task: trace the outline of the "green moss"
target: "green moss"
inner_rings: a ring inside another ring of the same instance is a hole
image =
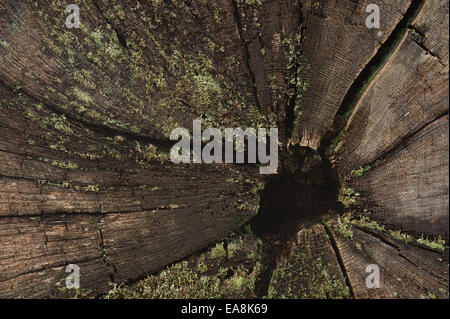
[[[364,209],[362,213],[358,213],[355,209],[351,210],[348,210],[342,215],[338,217],[334,229],[337,233],[347,238],[353,239],[353,225],[383,233],[388,233],[395,239],[400,240],[408,244],[417,243],[442,252],[449,247],[446,246],[446,241],[440,237],[430,239],[430,238],[422,236],[418,238],[399,230],[395,231],[391,230],[386,230],[384,226],[377,221],[370,218],[371,213]],[[359,244],[355,243],[356,248],[360,249]]]
[[[287,49],[288,64],[287,69],[291,76],[289,83],[290,88],[287,92],[289,101],[293,101],[294,106],[293,111],[294,115],[294,134],[299,133],[295,129],[299,127],[303,115],[302,108],[302,101],[304,93],[306,92],[310,85],[308,80],[310,71],[310,67],[301,52],[302,36],[299,31],[289,38],[283,39],[283,44]]]
[[[263,2],[263,0],[237,0],[237,4],[240,5],[257,6],[261,6]]]
[[[347,188],[343,187],[344,188],[341,188],[339,193],[338,196],[338,201],[342,203],[346,209],[357,204],[360,196],[360,193],[356,192],[351,188]]]
[[[362,167],[361,165],[360,168],[351,171],[350,174],[344,179],[348,180],[352,178],[359,177],[361,176],[372,169],[376,167],[381,163],[381,159],[377,159],[374,163],[366,165],[367,166]]]
[[[102,258],[105,262],[107,260],[108,256],[108,250],[105,248],[103,248],[102,253]]]
[[[40,185],[44,184],[52,186],[54,186],[62,188],[73,188],[75,187],[68,182],[67,181],[55,182],[54,182],[46,180],[37,180],[37,183]]]
[[[215,247],[211,250],[210,254],[210,258],[216,259],[218,258],[222,258],[226,256],[226,252],[223,246],[223,243],[217,243]]]
[[[240,266],[235,269],[232,276],[226,279],[220,277],[229,273],[229,269],[220,268],[219,274],[216,276],[204,275],[208,268],[203,261],[197,264],[197,268],[192,268],[186,260],[168,267],[156,276],[150,276],[138,283],[135,291],[129,288],[119,287],[115,287],[106,294],[105,298],[122,298],[126,297],[135,298],[162,299],[185,298],[201,299],[208,298],[221,298],[233,296],[236,298],[248,296],[249,292],[253,290],[256,277],[256,273],[248,273],[244,266]],[[256,264],[255,271],[259,267]]]
[[[89,289],[77,288],[71,288],[63,287],[58,289],[59,294],[60,294],[64,297],[72,299],[84,299],[92,295],[93,291]]]
[[[438,289],[440,293],[448,299],[449,298],[449,294],[448,290],[447,290],[443,288],[440,288]]]
[[[61,144],[55,144],[51,143],[53,144],[49,144],[49,148],[54,150],[58,150],[63,152],[67,152],[67,150],[65,146]]]
[[[87,93],[76,87],[75,88],[74,86],[73,91],[74,96],[86,106],[88,105],[93,104],[93,100],[91,96]]]
[[[268,292],[268,298],[310,299],[308,298],[319,299],[343,299],[350,298],[349,288],[345,284],[342,278],[330,273],[330,264],[325,264],[320,257],[309,257],[304,253],[300,252],[298,248],[294,247],[290,258],[284,259],[280,262],[272,277]]]
[[[151,161],[156,160],[162,163],[163,162],[169,159],[169,154],[165,153],[159,152],[157,146],[156,146],[152,144],[144,144],[137,141],[136,140],[134,149],[133,149],[131,154],[135,156],[135,161],[141,165],[145,166]]]
[[[100,189],[100,185],[90,185],[84,186],[76,184],[70,183],[67,181],[57,181],[41,180],[37,180],[37,184],[40,185],[48,185],[57,187],[70,189],[78,191],[93,192],[99,193]],[[104,187],[103,189],[111,190],[114,188],[112,187]]]
[[[352,223],[359,226],[371,229],[376,231],[380,231],[381,232],[385,230],[384,227],[385,226],[380,225],[377,221],[373,220],[366,216],[360,215],[358,219],[356,219],[352,220]]]
[[[221,294],[219,286],[221,281],[217,278],[211,278],[200,275],[188,267],[188,262],[185,261],[171,266],[162,271],[158,277],[154,276],[151,276],[139,283],[143,295],[147,298],[185,298],[188,296],[195,299],[200,298],[218,298]]]
[[[430,239],[422,236],[421,237],[417,239],[417,242],[433,249],[439,250],[443,252],[446,248],[445,243],[447,242],[440,237],[434,239]]]
[[[97,86],[94,81],[93,76],[93,72],[89,70],[75,70],[72,75],[72,76],[74,80],[85,88],[91,90],[95,90]],[[87,97],[83,97],[84,100]]]
[[[100,186],[98,185],[89,185],[84,188],[84,191],[89,192],[94,192],[98,193],[100,190]]]
[[[376,221],[371,219],[369,216],[371,213],[365,210],[361,213],[353,209],[352,210],[348,210],[342,215],[337,218],[337,223],[333,225],[336,232],[344,237],[348,238],[353,239],[353,225],[381,232],[385,232],[385,228]],[[362,251],[360,246],[355,243],[355,247]]]
[[[427,299],[437,299],[436,295],[430,292],[429,292],[427,296]]]
[[[0,40],[0,46],[7,50],[10,48],[10,45],[8,44],[9,43],[3,40]]]
[[[337,155],[338,155],[342,148],[344,144],[343,137],[344,137],[344,133],[342,132],[340,132],[337,137],[336,137],[332,140],[331,141],[326,151],[326,154],[330,157]]]
[[[337,223],[335,228],[336,232],[345,237],[348,238],[352,239],[353,237],[353,232],[351,220],[352,217],[350,213],[346,213],[342,216],[338,216]]]
[[[123,285],[118,285],[115,283],[110,283],[110,287],[111,287],[103,297],[105,299],[134,299],[138,297],[138,294],[134,291]]]
[[[156,186],[143,185],[139,186],[139,188],[147,191],[153,192],[157,191],[161,191],[162,189],[161,187],[157,186]]]
[[[112,285],[112,289],[103,298],[195,298],[249,298],[254,296],[255,283],[261,271],[261,245],[248,226],[225,240],[233,246],[229,261],[225,259],[226,253],[221,242],[206,252],[169,266],[160,272],[150,276],[136,283],[133,288],[122,285]],[[250,251],[253,259],[247,259]]]
[[[80,167],[77,164],[70,161],[66,162],[62,162],[57,160],[51,160],[53,159],[39,157],[38,160],[48,163],[53,166],[66,169],[76,170]]]
[[[363,175],[363,174],[371,169],[371,167],[372,166],[368,165],[364,167],[360,167],[359,169],[353,170],[350,173],[350,177],[359,177]]]

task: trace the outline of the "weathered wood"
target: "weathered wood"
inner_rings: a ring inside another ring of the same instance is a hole
[[[299,166],[289,182],[302,185],[279,197],[294,195],[293,203],[306,202],[301,212],[316,223],[325,207],[335,207],[319,197],[338,192],[327,187],[330,176],[340,175],[343,187],[351,187],[361,193],[360,203],[387,227],[421,235],[448,236],[448,2],[426,0],[403,38],[378,74],[368,80],[368,85],[348,119],[341,114],[352,85],[414,5],[422,1],[380,1],[381,29],[370,30],[365,26],[367,1],[252,1],[230,0],[148,1],[132,5],[127,1],[81,1],[81,29],[67,29],[65,5],[59,1],[28,1],[0,0],[0,297],[52,297],[64,284],[66,265],[77,264],[81,269],[81,287],[99,293],[105,292],[111,282],[119,283],[134,281],[207,247],[251,220],[259,210],[259,191],[265,183],[254,165],[212,164],[173,164],[169,159],[170,133],[174,127],[191,128],[192,120],[200,117],[206,127],[280,127],[280,183],[287,167]],[[294,292],[272,280],[273,297],[290,295],[303,297],[414,298],[433,296],[448,298],[448,260],[439,253],[394,240],[387,233],[354,227],[352,240],[335,232],[332,220],[303,227],[290,247],[290,256],[279,257],[278,271],[282,262],[304,265],[313,272],[294,273],[293,287],[307,287]],[[382,289],[365,288],[366,265],[374,263],[382,267]],[[337,153],[321,151],[330,143],[329,137],[343,129]],[[382,158],[381,164],[356,179],[352,171]],[[322,282],[314,281],[319,269]],[[293,193],[310,187],[312,192]]]
[[[365,1],[303,1],[303,8],[304,23],[303,28],[303,68],[300,76],[305,79],[308,85],[300,104],[298,116],[298,125],[294,128],[293,137],[293,142],[316,149],[320,146],[321,139],[331,127],[334,119],[348,90],[358,75],[374,55],[402,18],[412,1],[403,1],[378,1],[377,4],[380,8],[380,18],[383,22],[380,29],[367,29],[365,8],[369,3]],[[377,32],[381,32],[381,36],[378,36]]]
[[[194,118],[201,115],[208,117],[212,123],[250,125],[259,121],[246,63],[243,55],[231,5],[220,7],[211,4],[205,11],[198,2],[191,9],[181,2],[171,5],[164,2],[142,4],[132,9],[126,1],[112,5],[101,2],[83,1],[79,4],[83,9],[83,19],[80,29],[68,29],[65,25],[66,14],[64,4],[53,1],[33,2],[3,1],[1,18],[2,37],[7,45],[0,47],[0,73],[2,81],[9,86],[18,88],[70,117],[91,125],[102,126],[154,138],[168,138],[173,127],[190,127]],[[119,39],[124,38],[127,43],[125,48]],[[205,31],[204,26],[210,26],[214,29]],[[252,112],[257,114],[252,118],[247,115]]]
[[[165,265],[195,252],[216,241],[249,220],[256,212],[258,205],[257,187],[258,179],[241,172],[242,168],[217,165],[175,165],[168,160],[168,128],[161,125],[170,122],[170,116],[178,119],[176,125],[191,127],[193,118],[207,110],[191,110],[184,105],[198,105],[202,95],[213,94],[203,107],[207,107],[216,102],[235,105],[217,118],[222,125],[253,123],[259,119],[249,119],[236,103],[246,108],[253,97],[239,83],[246,83],[247,75],[234,22],[225,22],[229,29],[215,28],[221,35],[204,34],[194,15],[177,14],[191,26],[178,23],[165,25],[160,16],[167,17],[179,9],[174,7],[142,8],[141,16],[135,16],[139,27],[123,26],[128,30],[142,30],[144,34],[125,34],[129,49],[121,47],[114,30],[118,30],[92,2],[82,2],[83,22],[81,30],[70,30],[65,27],[65,7],[53,1],[46,3],[3,1],[0,19],[2,39],[0,78],[1,106],[0,145],[0,221],[2,228],[0,295],[6,297],[42,297],[54,293],[65,277],[64,266],[74,262],[81,267],[83,288],[104,291],[110,281],[125,282],[156,271]],[[219,93],[206,86],[193,96],[195,75],[189,72],[201,72],[206,81],[218,79]],[[155,37],[164,38],[157,52],[131,46],[150,34],[154,35],[144,47],[156,50]],[[210,45],[231,46],[229,60],[221,50],[206,47],[205,41],[216,41]],[[197,50],[181,41],[188,32],[199,36],[191,41]],[[180,43],[173,39],[167,44],[166,32],[180,33]],[[158,33],[144,26],[150,21],[160,24]],[[212,19],[215,11],[209,6],[204,19]],[[230,100],[230,92],[238,92],[237,85],[242,95],[235,95],[236,101]],[[237,59],[232,63],[232,73],[225,70],[231,58]],[[233,14],[224,14],[221,18],[233,21]],[[169,70],[165,70],[169,58],[174,58]],[[124,2],[122,8],[115,6],[113,10],[123,10],[129,6]],[[198,56],[204,54],[205,60],[199,61]],[[217,71],[219,61],[223,68]]]
[[[280,140],[285,141],[290,128],[286,125],[286,118],[289,112],[290,97],[293,93],[291,79],[297,71],[293,63],[293,56],[288,53],[294,47],[296,35],[301,33],[300,3],[296,1],[265,1],[263,5],[237,0],[236,5],[236,15],[241,38],[248,53],[248,61],[249,69],[254,80],[255,92],[260,109],[266,114],[271,114],[276,117],[277,125],[280,130]]]
[[[438,252],[406,244],[398,240],[394,239],[384,232],[380,232],[368,229],[352,227],[353,237],[349,239],[333,231],[334,221],[328,221],[332,226],[330,232],[336,244],[352,289],[355,298],[429,298],[430,294],[442,298],[448,298],[448,258],[444,261],[442,254]],[[378,265],[380,270],[380,287],[369,289],[366,284],[366,280],[370,273],[365,270],[368,265]]]
[[[407,137],[412,135],[424,126],[449,111],[448,62],[448,44],[449,32],[445,27],[448,11],[448,2],[427,1],[418,16],[413,22],[396,50],[368,87],[352,114],[342,139],[343,145],[339,153],[337,166],[343,175],[348,174],[349,170],[358,168],[374,161],[397,146]]]
[[[374,217],[392,227],[419,234],[448,237],[449,215],[448,124],[448,28],[443,27],[447,22],[448,2],[427,1],[392,56],[370,84],[349,119],[336,160],[337,169],[344,176],[349,175],[351,170],[368,165],[375,166],[375,160],[385,158],[380,165],[349,184],[357,190],[362,192],[365,205],[374,212]]]
[[[344,276],[339,265],[335,252],[323,225],[319,224],[298,231],[296,240],[292,244],[286,257],[280,259],[276,268],[269,287],[269,297],[274,298],[299,298],[303,299],[314,298],[346,298],[350,297],[350,292],[346,286]]]
[[[434,237],[441,236],[448,239],[449,229],[449,140],[449,124],[447,115],[435,121],[403,143],[402,148],[397,148],[396,152],[383,160],[382,164],[349,183],[353,188],[362,194],[363,206],[373,212],[373,217],[394,229],[400,229],[417,235],[426,234]]]

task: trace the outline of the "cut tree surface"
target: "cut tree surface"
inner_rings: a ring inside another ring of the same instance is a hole
[[[401,241],[394,239],[386,233],[368,229],[352,227],[353,234],[352,239],[346,238],[334,232],[330,231],[337,248],[337,252],[342,260],[351,288],[355,298],[429,298],[430,294],[448,299],[448,267],[444,266],[441,260],[442,256],[440,253],[411,245],[408,245]],[[370,270],[365,271],[368,265],[378,265],[380,273],[379,289],[367,289],[366,281]]]
[[[81,28],[66,28],[65,1],[0,0],[0,297],[15,298],[54,297],[64,285],[67,264],[78,264],[81,272],[81,287],[100,295],[109,289],[109,284],[136,281],[221,240],[260,213],[263,226],[277,225],[279,232],[289,228],[289,234],[264,234],[263,244],[277,246],[278,237],[283,240],[268,273],[266,294],[272,297],[331,298],[448,297],[448,247],[443,252],[393,239],[388,230],[398,230],[418,237],[443,238],[448,246],[448,175],[448,0],[379,1],[381,29],[366,28],[368,1],[297,1],[190,0],[162,1],[79,1]],[[205,127],[278,127],[280,131],[280,163],[277,177],[258,175],[258,165],[212,164],[175,164],[170,161],[171,131],[178,126],[191,130],[193,120],[199,118]],[[335,200],[341,189],[358,193],[357,205],[350,205],[351,210],[365,210],[387,229],[383,232],[352,225],[350,238],[340,234],[342,206]],[[366,289],[367,264],[380,265],[383,288]],[[305,271],[289,273],[292,285],[283,285],[283,271],[301,265]],[[269,212],[259,210],[260,196],[273,192],[260,202]],[[290,217],[272,223],[281,213]],[[277,210],[276,200],[286,201]]]
[[[294,129],[294,138],[300,145],[317,149],[323,136],[331,128],[335,114],[337,113],[346,94],[350,87],[364,67],[376,53],[406,13],[412,1],[395,0],[377,1],[380,11],[380,21],[383,21],[379,29],[367,29],[366,24],[366,14],[367,1],[302,1],[304,5],[303,12],[304,23],[302,27],[303,47],[303,60],[304,66],[300,76],[305,78],[309,85],[299,106],[298,123]]]
[[[359,191],[363,194],[364,206],[371,210],[374,218],[395,229],[401,229],[417,235],[423,234],[448,238],[449,212],[449,150],[448,146],[449,136],[448,114],[441,118],[437,119],[412,137],[403,142],[402,147],[398,147],[394,153],[384,159],[382,163],[378,166],[350,183],[354,189]]]
[[[364,193],[364,197],[370,202],[369,206],[376,213],[375,217],[390,225],[416,234],[439,235],[448,238],[449,191],[449,161],[448,112],[449,106],[448,83],[448,29],[444,27],[449,22],[445,15],[448,10],[448,2],[427,1],[408,29],[397,49],[383,68],[370,84],[350,117],[342,138],[342,144],[337,156],[337,166],[342,175],[350,174],[350,170],[374,164],[384,158],[380,166],[351,183],[355,189]]]
[[[354,169],[372,162],[378,159],[401,143],[408,137],[414,134],[425,126],[449,111],[448,56],[448,44],[448,30],[444,27],[448,20],[444,14],[448,9],[443,2],[428,1],[424,6],[417,17],[409,27],[401,42],[384,67],[379,72],[367,88],[363,96],[354,109],[344,134],[343,145],[339,154],[342,159],[338,165],[343,174],[348,173],[349,169]],[[441,146],[449,145],[443,140]],[[435,38],[441,39],[438,43]]]

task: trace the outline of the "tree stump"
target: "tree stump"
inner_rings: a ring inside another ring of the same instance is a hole
[[[0,298],[52,297],[63,287],[68,263],[80,266],[82,287],[102,294],[111,283],[132,282],[216,243],[241,226],[252,222],[267,248],[272,235],[290,244],[273,264],[261,289],[272,291],[277,284],[283,259],[305,268],[320,257],[353,298],[448,297],[449,178],[448,101],[448,0],[379,0],[380,28],[370,30],[366,25],[368,1],[232,0],[211,1],[191,0],[161,1],[80,1],[80,28],[68,28],[65,1],[0,0]],[[260,175],[256,164],[175,164],[169,159],[171,130],[178,127],[191,128],[194,119],[201,119],[204,128],[279,127],[279,165],[277,175]],[[366,265],[379,265],[382,283],[379,289],[366,288]],[[295,275],[296,290],[313,291],[307,272]],[[445,240],[446,248],[440,250],[420,243],[437,238]],[[354,215],[365,211],[370,217]]]

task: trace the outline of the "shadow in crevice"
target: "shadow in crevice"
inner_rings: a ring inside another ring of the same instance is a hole
[[[251,223],[252,230],[260,237],[263,243],[263,270],[256,283],[255,292],[258,297],[266,296],[270,283],[271,278],[279,257],[287,252],[289,242],[295,239],[297,232],[301,229],[320,222],[322,215],[340,211],[341,207],[337,200],[340,185],[337,177],[332,170],[330,164],[318,152],[308,148],[301,148],[297,146],[283,155],[283,165],[281,173],[268,179],[261,194],[260,207],[259,211]]]

